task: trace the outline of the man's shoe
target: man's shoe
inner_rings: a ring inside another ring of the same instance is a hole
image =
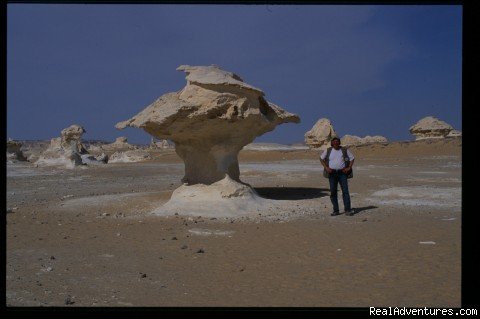
[[[345,215],[348,216],[353,216],[354,214],[353,210],[348,210],[350,211],[345,211]]]
[[[330,214],[331,216],[335,216],[339,215],[339,212],[337,211],[335,211]]]

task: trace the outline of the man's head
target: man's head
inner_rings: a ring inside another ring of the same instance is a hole
[[[340,146],[341,142],[339,138],[338,137],[334,137],[331,141],[331,145],[334,149],[338,149]]]

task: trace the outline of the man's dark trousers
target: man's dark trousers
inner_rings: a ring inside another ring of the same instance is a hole
[[[350,197],[348,187],[347,175],[340,170],[335,170],[329,175],[330,193],[330,197],[333,207],[334,212],[339,212],[338,198],[337,193],[337,187],[339,183],[342,190],[343,202],[345,211],[350,211],[351,209]]]

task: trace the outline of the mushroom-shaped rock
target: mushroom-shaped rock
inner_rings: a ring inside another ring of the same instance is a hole
[[[227,175],[233,180],[240,182],[239,175],[238,154],[242,147],[252,142],[256,137],[274,129],[279,124],[290,122],[298,123],[300,120],[298,116],[287,112],[264,98],[264,93],[259,89],[247,84],[236,74],[222,70],[217,66],[194,66],[182,65],[176,69],[186,72],[187,85],[180,92],[164,94],[138,114],[130,119],[117,124],[116,128],[121,129],[127,126],[141,128],[151,135],[158,139],[167,139],[174,142],[177,154],[182,158],[185,164],[185,175],[182,181],[189,184],[211,184],[221,180]]]
[[[337,137],[337,133],[336,133],[330,120],[326,118],[323,118],[318,120],[311,130],[305,133],[305,142],[309,147],[313,149],[322,148],[326,148],[329,142],[335,137]]]
[[[453,127],[445,122],[440,120],[437,117],[429,116],[422,119],[412,126],[410,127],[409,132],[415,136],[416,140],[431,138],[445,138],[453,129]]]

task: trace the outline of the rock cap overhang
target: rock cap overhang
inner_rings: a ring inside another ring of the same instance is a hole
[[[244,89],[251,90],[263,96],[265,95],[263,91],[248,84],[244,82],[242,78],[236,74],[231,72],[225,71],[220,68],[216,65],[204,66],[197,66],[181,65],[175,70],[187,72],[186,80],[191,83],[195,84],[216,85],[235,86]]]

